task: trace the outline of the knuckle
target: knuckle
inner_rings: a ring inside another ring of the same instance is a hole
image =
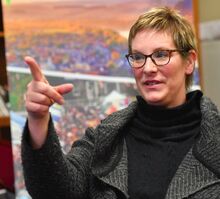
[[[44,108],[41,104],[37,104],[35,105],[31,107],[30,106],[29,112],[31,112],[37,114],[41,114],[48,110],[45,106]]]
[[[39,85],[39,87],[38,88],[40,93],[47,93],[48,92],[48,88],[45,84],[43,85]]]

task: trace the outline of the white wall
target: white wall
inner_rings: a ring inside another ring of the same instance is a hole
[[[220,36],[219,38],[220,32],[220,28],[216,28],[216,25],[213,26],[212,22],[219,24],[215,22],[220,22],[220,0],[198,0],[198,4],[199,6],[198,10],[200,25],[201,29],[200,34],[205,40],[201,40],[200,44],[201,50],[201,63],[203,75],[203,90],[204,94],[211,98],[215,102],[220,110]],[[213,39],[205,37],[213,36]],[[204,30],[204,26],[207,26],[206,30]],[[203,31],[206,31],[205,35]],[[209,27],[211,24],[211,28]],[[219,29],[219,33],[217,32]]]
[[[203,69],[203,88],[204,94],[210,97],[217,105],[220,110],[220,40],[215,40],[213,41],[203,41],[201,44],[201,58]]]

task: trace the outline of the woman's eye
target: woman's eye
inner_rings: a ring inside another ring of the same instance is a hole
[[[145,57],[141,54],[134,54],[132,55],[133,59],[138,61],[139,60],[143,60],[144,58]]]
[[[165,58],[169,56],[169,53],[166,51],[158,51],[154,53],[153,52],[153,57],[156,58]]]

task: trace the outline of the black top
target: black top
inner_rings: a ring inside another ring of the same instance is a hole
[[[164,199],[169,185],[178,167],[186,154],[190,149],[198,136],[200,131],[201,114],[200,107],[200,99],[203,94],[199,91],[194,91],[187,94],[187,99],[184,104],[174,108],[167,108],[155,106],[147,104],[143,98],[137,95],[138,107],[136,116],[132,122],[126,135],[126,141],[128,149],[128,191],[131,199]]]

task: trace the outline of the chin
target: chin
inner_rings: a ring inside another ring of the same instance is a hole
[[[145,101],[149,104],[154,105],[163,106],[164,105],[163,102],[162,98],[157,96],[144,96]]]
[[[160,90],[161,91],[156,90],[153,90],[149,91],[141,92],[142,97],[146,100],[144,101],[146,101],[151,104],[157,104],[163,102],[164,99],[166,95],[166,92],[163,90],[164,91]]]

